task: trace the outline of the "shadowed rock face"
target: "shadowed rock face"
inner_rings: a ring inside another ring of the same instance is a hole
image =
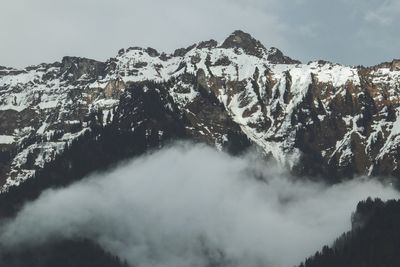
[[[71,81],[75,81],[80,78],[82,79],[86,79],[90,80],[91,79],[95,80],[99,78],[105,76],[105,72],[106,64],[104,63],[89,59],[84,58],[72,57],[64,57],[62,60],[60,69],[61,73],[69,74],[65,77]]]
[[[184,138],[202,142],[233,153],[239,153],[252,144],[270,158],[292,170],[296,174],[323,178],[333,182],[356,175],[399,176],[398,160],[400,151],[400,73],[398,60],[371,67],[351,67],[320,61],[303,64],[286,56],[276,48],[267,49],[250,35],[241,31],[235,31],[219,46],[215,40],[201,42],[168,55],[149,48],[145,49],[137,47],[120,50],[117,56],[105,62],[73,57],[64,57],[61,63],[43,64],[19,70],[0,67],[0,180],[3,190],[19,184],[42,170],[82,138],[94,138],[110,127],[145,142],[140,151],[148,147],[158,147],[169,140]],[[133,149],[127,149],[124,157],[134,153]],[[116,142],[116,146],[125,149],[127,145]]]
[[[302,63],[298,60],[291,59],[290,57],[284,55],[279,49],[273,47],[271,48],[270,48],[268,57],[267,58],[271,63],[278,64],[299,64]]]
[[[244,52],[250,55],[256,56],[261,58],[266,51],[266,48],[259,41],[255,39],[249,34],[239,30],[238,30],[234,32],[223,42],[224,43],[220,46],[223,48],[238,48],[243,49]]]
[[[390,70],[393,71],[400,71],[400,59],[397,59],[392,61]]]

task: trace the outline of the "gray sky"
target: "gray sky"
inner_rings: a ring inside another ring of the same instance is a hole
[[[205,0],[0,0],[0,23],[2,27],[0,42],[0,65],[18,67],[59,60],[65,55],[83,56],[100,60],[104,60],[115,55],[119,49],[131,46],[150,46],[162,51],[170,52],[177,48],[187,46],[198,41],[211,39],[222,40],[234,30],[241,29],[250,33],[267,47],[274,46],[280,48],[287,55],[305,62],[315,59],[323,59],[351,65],[371,65],[396,58],[400,58],[400,36],[397,31],[400,20],[400,0]]]

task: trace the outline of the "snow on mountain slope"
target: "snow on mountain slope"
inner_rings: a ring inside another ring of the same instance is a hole
[[[80,58],[66,57],[60,62],[29,67],[22,70],[0,67],[0,183],[4,190],[25,180],[54,159],[76,140],[92,130],[94,125],[103,127],[113,122],[117,125],[114,116],[122,98],[135,97],[127,93],[127,89],[135,85],[147,90],[142,84],[147,81],[151,82],[171,98],[165,105],[177,106],[180,117],[184,118],[187,133],[194,138],[211,144],[222,150],[227,138],[227,129],[243,134],[268,155],[297,173],[310,175],[329,174],[337,177],[358,174],[399,176],[398,164],[400,135],[399,112],[400,63],[395,61],[372,67],[352,67],[321,61],[303,64],[284,55],[276,48],[266,49],[261,43],[242,31],[235,31],[220,45],[214,40],[199,43],[187,48],[178,49],[172,54],[160,53],[150,48],[145,49],[136,47],[120,50],[116,57],[103,62]]]

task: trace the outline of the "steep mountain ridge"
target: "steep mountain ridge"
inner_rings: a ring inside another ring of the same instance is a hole
[[[95,128],[113,127],[124,132],[141,131],[144,144],[154,139],[162,146],[163,141],[182,137],[211,144],[222,150],[240,152],[252,143],[268,156],[300,175],[321,175],[334,182],[353,175],[380,175],[400,177],[398,166],[400,133],[400,61],[396,60],[371,67],[352,67],[321,61],[303,64],[286,56],[276,48],[267,49],[250,35],[241,31],[236,31],[220,44],[213,40],[198,43],[187,48],[179,49],[172,54],[160,53],[154,49],[134,47],[120,50],[117,56],[104,62],[74,57],[64,57],[61,62],[28,67],[22,70],[0,67],[0,182],[3,191],[28,179],[60,155],[79,138],[83,138]],[[154,119],[160,112],[172,119]],[[171,129],[166,138],[166,129]],[[156,101],[149,104],[143,101]]]

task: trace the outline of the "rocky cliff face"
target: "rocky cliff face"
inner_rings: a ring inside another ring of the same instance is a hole
[[[221,45],[212,40],[177,50],[172,54],[160,53],[153,49],[134,48],[122,49],[115,58],[102,62],[82,58],[66,57],[60,62],[28,67],[22,70],[0,67],[0,184],[3,191],[26,180],[61,155],[80,138],[84,138],[97,129],[93,137],[109,126],[124,132],[140,133],[145,144],[162,145],[166,140],[185,138],[211,144],[219,149],[237,153],[253,144],[266,155],[300,175],[322,176],[333,181],[354,175],[400,176],[398,160],[400,156],[400,64],[398,60],[371,67],[349,67],[322,61],[303,64],[286,56],[276,48],[266,49],[261,43],[242,31],[235,31]]]

